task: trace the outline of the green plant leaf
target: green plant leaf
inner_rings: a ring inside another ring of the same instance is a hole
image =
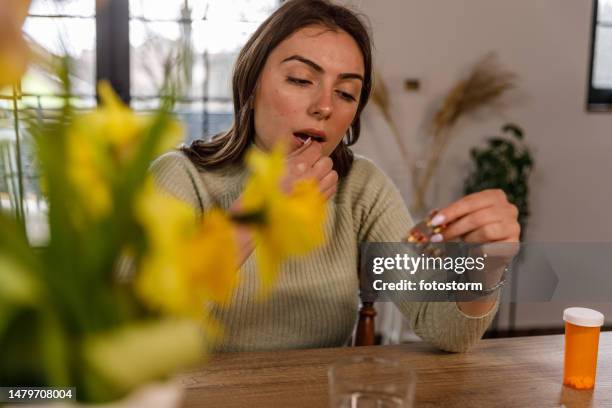
[[[469,152],[474,165],[473,169],[464,182],[464,193],[469,194],[487,189],[496,188],[504,190],[507,195],[509,201],[516,205],[519,211],[519,221],[524,229],[528,214],[528,180],[530,171],[533,166],[533,160],[528,149],[520,143],[523,138],[523,131],[519,126],[512,124],[507,124],[502,127],[502,132],[512,134],[513,140],[501,137],[493,137],[488,139],[486,148],[473,147]]]
[[[523,132],[522,128],[517,125],[511,123],[507,123],[509,124],[505,124],[502,128],[503,133],[510,133],[515,137],[520,140],[522,140],[524,135]]]

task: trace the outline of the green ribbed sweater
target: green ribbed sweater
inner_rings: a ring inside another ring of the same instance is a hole
[[[326,243],[306,256],[284,262],[276,286],[264,301],[256,300],[258,281],[253,253],[241,267],[241,282],[228,306],[215,308],[211,311],[224,327],[225,336],[216,347],[217,351],[267,350],[342,346],[350,338],[358,315],[358,251],[360,242],[400,242],[413,223],[401,197],[391,180],[370,161],[362,157],[356,157],[349,174],[339,181],[337,191],[327,204],[328,215],[325,227]],[[211,206],[213,199],[226,209],[238,198],[243,188],[248,172],[243,165],[232,165],[220,170],[201,172],[181,152],[170,152],[157,159],[150,168],[158,187],[193,206],[197,215]],[[493,318],[497,307],[482,317],[470,317],[461,312],[455,302],[404,302],[397,305],[418,336],[443,350],[459,352],[467,350],[479,340]]]

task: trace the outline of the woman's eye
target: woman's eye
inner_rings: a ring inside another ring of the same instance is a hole
[[[350,94],[346,92],[342,91],[337,91],[338,93],[341,97],[342,98],[348,101],[355,102],[356,102],[356,98],[354,97]]]
[[[289,82],[300,86],[304,86],[312,83],[311,81],[299,78],[293,77],[287,77],[287,81]]]

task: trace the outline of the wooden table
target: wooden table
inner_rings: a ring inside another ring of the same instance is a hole
[[[612,407],[612,332],[601,333],[595,391],[576,391],[562,386],[563,356],[563,336],[545,336],[482,340],[468,353],[454,354],[438,351],[422,342],[402,345],[262,352],[231,353],[214,356],[201,369],[186,373],[181,378],[186,387],[185,407],[328,407],[327,370],[330,364],[339,358],[354,356],[375,356],[393,359],[416,369],[417,375],[416,407],[559,407],[563,404],[568,408],[581,407]]]

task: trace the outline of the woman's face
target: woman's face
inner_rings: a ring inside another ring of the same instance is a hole
[[[342,140],[355,116],[359,102],[364,73],[364,66],[362,54],[355,40],[343,30],[332,31],[325,27],[314,25],[305,27],[293,33],[283,41],[272,51],[267,60],[259,79],[254,98],[255,144],[263,150],[270,150],[279,141],[287,144],[290,152],[301,146],[309,135],[314,143],[321,143],[323,155],[329,155]]]

